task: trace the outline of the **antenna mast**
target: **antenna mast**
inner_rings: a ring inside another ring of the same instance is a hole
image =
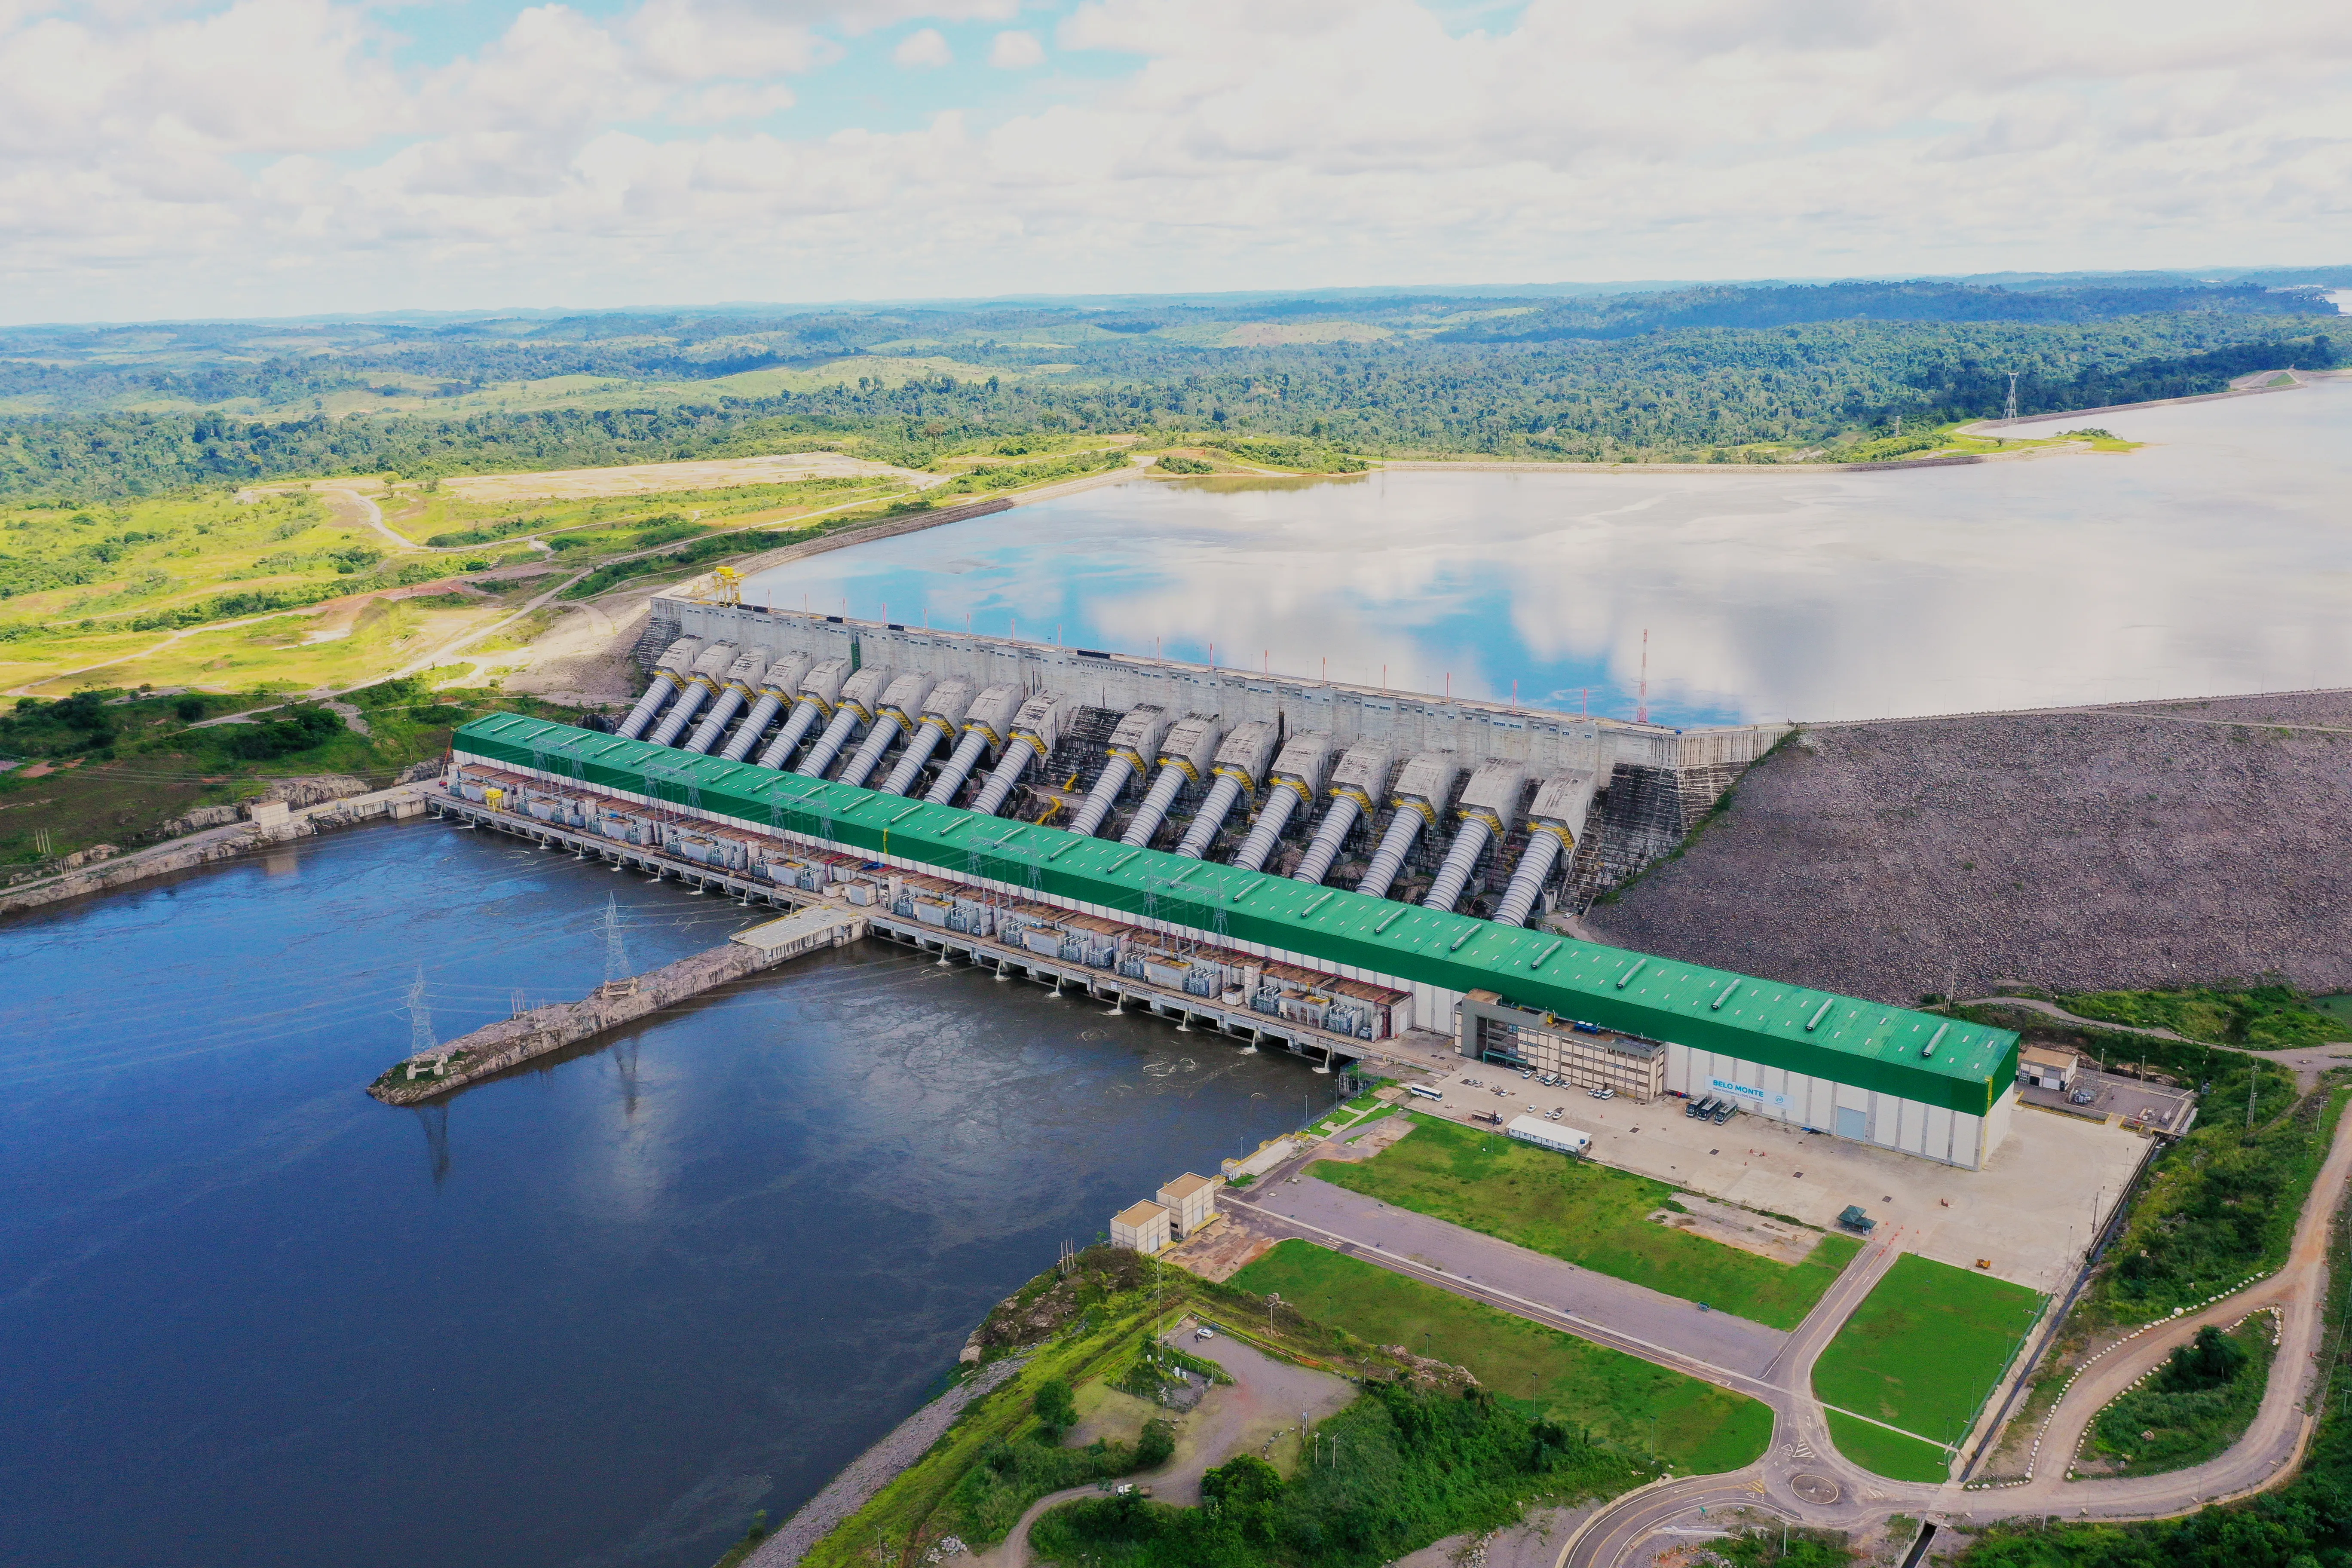
[[[1643,633],[1641,661],[1637,704],[1636,723],[1646,724],[1648,721],[1646,701],[1646,682],[1647,653],[1649,642],[1649,629],[1645,627]]]

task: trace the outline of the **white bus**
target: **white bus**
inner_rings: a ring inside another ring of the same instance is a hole
[[[1418,1085],[1409,1085],[1409,1091],[1413,1097],[1433,1101],[1442,1101],[1444,1098],[1442,1089]]]

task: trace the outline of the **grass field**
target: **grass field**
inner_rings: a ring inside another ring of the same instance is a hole
[[[1949,1479],[1951,1455],[1936,1446],[1831,1410],[1824,1413],[1832,1439],[1841,1453],[1874,1474],[1899,1480],[1940,1483]]]
[[[1544,1415],[1641,1454],[1654,1455],[1695,1474],[1737,1469],[1760,1456],[1770,1439],[1770,1412],[1758,1402],[1302,1241],[1289,1240],[1240,1271],[1231,1283],[1257,1294],[1278,1293],[1307,1316],[1375,1344],[1397,1344],[1465,1367],[1504,1397],[1525,1401],[1532,1392]]]
[[[1906,1253],[1881,1280],[1820,1358],[1813,1375],[1814,1394],[1825,1403],[1942,1443],[1958,1443],[1965,1436],[1979,1407],[2041,1310],[2042,1298],[2026,1288]],[[1867,1463],[1863,1455],[1847,1448],[1848,1457]]]
[[[1359,1163],[1319,1163],[1312,1173],[1323,1180],[1618,1278],[1780,1329],[1795,1329],[1860,1248],[1852,1237],[1825,1236],[1804,1264],[1790,1266],[1651,1221],[1645,1216],[1668,1204],[1674,1188],[1666,1184],[1423,1116],[1412,1133],[1370,1161]]]

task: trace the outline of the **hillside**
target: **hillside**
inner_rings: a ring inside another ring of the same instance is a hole
[[[2060,991],[2241,979],[2277,973],[2311,994],[2352,991],[2352,868],[2341,849],[2352,805],[2352,690],[1826,727],[1806,731],[1748,771],[1725,806],[1685,849],[1590,915],[1594,931],[1626,946],[1893,1001],[2022,983]]]

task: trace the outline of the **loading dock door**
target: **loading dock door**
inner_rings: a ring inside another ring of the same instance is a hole
[[[1835,1131],[1839,1137],[1864,1142],[1868,1141],[1868,1118],[1865,1110],[1840,1107],[1837,1111]]]

